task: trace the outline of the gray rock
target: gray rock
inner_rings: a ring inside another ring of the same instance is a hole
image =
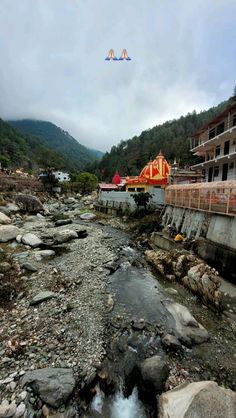
[[[172,315],[175,321],[175,325],[174,329],[176,337],[187,346],[191,346],[194,344],[199,344],[204,342],[209,339],[209,335],[205,328],[199,323],[196,320],[191,314],[189,310],[184,306],[180,304],[176,303],[166,303],[166,308]]]
[[[29,245],[33,248],[39,247],[42,243],[41,239],[39,239],[36,235],[31,233],[28,233],[22,236],[22,241],[25,245]]]
[[[11,219],[5,214],[1,212],[0,213],[0,224],[6,225],[11,223]]]
[[[19,206],[13,203],[8,203],[7,206],[8,210],[9,208],[10,213],[15,213],[20,211],[20,210]]]
[[[40,261],[44,258],[49,258],[55,255],[55,251],[51,250],[39,250],[41,251],[36,251],[34,254],[36,260]]]
[[[34,296],[30,303],[31,306],[36,305],[41,303],[45,301],[53,298],[57,296],[57,294],[53,292],[49,291],[43,291]]]
[[[97,217],[96,216],[96,215],[92,213],[87,212],[89,213],[84,213],[80,215],[80,218],[83,220],[91,220]]]
[[[27,263],[23,263],[22,266],[25,270],[33,272],[37,272],[38,270],[38,268],[29,262],[25,262]]]
[[[0,405],[0,418],[9,418],[15,415],[17,407],[15,401],[9,404],[9,403],[5,398]]]
[[[172,288],[165,288],[166,292],[171,295],[177,295],[178,293],[178,291],[176,289]]]
[[[44,211],[43,205],[42,204],[38,198],[32,195],[28,194],[18,194],[17,196],[16,194],[15,200],[17,204],[23,212],[36,213]]]
[[[20,229],[17,227],[13,225],[0,225],[0,242],[7,242],[12,240],[16,238],[16,236],[20,234]]]
[[[0,265],[0,273],[5,273],[11,269],[11,267],[10,263],[6,262],[1,262]]]
[[[6,215],[10,215],[11,211],[10,210],[7,206],[0,206],[0,211]]]
[[[62,368],[46,368],[44,369],[37,370],[26,372],[26,373],[22,380],[22,385],[23,387],[27,385],[31,387],[35,395],[39,396],[41,400],[52,407],[57,408],[66,403],[68,399],[72,393],[76,384],[72,369]]]
[[[159,399],[159,417],[162,418],[229,418],[235,418],[236,414],[236,393],[229,389],[226,389],[218,386],[216,382],[210,381],[204,381],[202,382],[196,382],[188,384],[183,384],[175,388],[175,389],[162,394]]]
[[[16,239],[17,243],[21,243],[22,237],[22,235],[20,234],[16,236]]]
[[[170,334],[166,334],[161,340],[164,346],[170,349],[174,349],[173,350],[177,349],[181,347],[181,343],[179,341],[175,336]]]
[[[165,361],[161,356],[155,355],[155,356],[148,358],[141,363],[139,367],[139,371],[138,386],[140,393],[147,398],[151,399],[155,398],[156,394],[163,392],[166,381],[169,375],[169,369]]]
[[[70,219],[60,219],[62,220],[58,220],[55,222],[55,226],[61,226],[69,224],[72,224],[72,220]]]
[[[54,235],[54,242],[59,244],[70,241],[70,240],[78,238],[77,232],[72,230],[71,230],[67,229],[69,230],[65,230],[57,231]]]
[[[24,415],[26,408],[24,403],[22,401],[17,407],[14,417],[15,418],[19,418]]]

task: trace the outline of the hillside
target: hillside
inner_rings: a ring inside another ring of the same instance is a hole
[[[12,127],[12,126],[0,119],[0,159],[4,165],[8,165],[14,168],[19,167],[23,167],[27,169],[35,169],[39,167],[56,166],[54,167],[62,168],[68,166],[69,162],[59,153],[54,151],[45,145],[43,141],[33,138],[24,135]]]
[[[198,128],[211,119],[227,107],[228,100],[218,105],[200,113],[193,112],[174,120],[168,121],[151,129],[144,131],[139,135],[127,140],[122,140],[117,146],[113,146],[110,152],[105,154],[101,160],[91,165],[89,169],[95,173],[100,179],[110,181],[117,169],[122,176],[137,175],[150,158],[154,158],[161,149],[168,161],[172,161],[176,158],[182,166],[194,163],[196,160],[189,150],[190,146],[189,138]]]
[[[58,152],[64,156],[69,162],[70,168],[77,170],[82,170],[88,164],[97,159],[97,151],[90,150],[82,145],[67,132],[58,127],[51,122],[27,119],[23,120],[9,121],[12,126],[17,129],[23,133],[31,136],[32,137],[39,138],[45,145],[53,150]]]

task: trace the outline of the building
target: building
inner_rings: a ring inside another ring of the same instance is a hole
[[[142,170],[139,176],[131,177],[126,177],[126,191],[131,192],[148,192],[154,188],[158,188],[165,187],[168,183],[168,179],[170,172],[170,166],[165,159],[162,153],[160,151],[155,159],[148,162],[147,164]]]
[[[61,182],[69,182],[70,180],[70,176],[67,172],[57,171],[53,171],[53,174],[58,181]]]
[[[199,172],[201,172],[207,182],[211,182],[231,180],[236,180],[236,102],[233,102],[228,108],[206,124],[191,136],[191,150],[196,156],[201,157],[202,161],[191,167]]]

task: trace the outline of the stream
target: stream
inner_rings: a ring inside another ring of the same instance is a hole
[[[108,337],[110,341],[110,351],[104,363],[110,374],[121,380],[123,390],[119,387],[114,395],[107,396],[99,388],[90,405],[90,417],[119,418],[139,418],[156,416],[155,407],[148,408],[144,398],[144,404],[139,399],[138,390],[131,376],[133,364],[153,355],[165,356],[170,368],[170,375],[174,386],[187,381],[215,380],[220,384],[235,389],[236,368],[234,351],[235,333],[230,323],[221,315],[208,309],[193,295],[182,286],[176,283],[170,283],[156,276],[145,263],[142,253],[134,247],[127,233],[108,227],[102,227],[115,247],[119,247],[119,268],[109,276],[108,287],[114,300],[114,307],[110,314],[110,327]],[[175,335],[182,345],[181,350],[174,352],[164,349],[160,339],[166,334]],[[168,293],[171,287],[172,294]]]

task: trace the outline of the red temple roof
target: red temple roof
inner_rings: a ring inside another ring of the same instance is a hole
[[[170,173],[170,167],[163,155],[160,151],[156,158],[152,161],[149,161],[145,167],[141,171],[140,175],[132,178],[127,178],[126,185],[132,184],[139,184],[162,185],[166,185],[168,182],[168,177]]]
[[[118,172],[117,170],[113,177],[112,182],[112,184],[117,184],[115,185],[121,184],[121,178]]]

